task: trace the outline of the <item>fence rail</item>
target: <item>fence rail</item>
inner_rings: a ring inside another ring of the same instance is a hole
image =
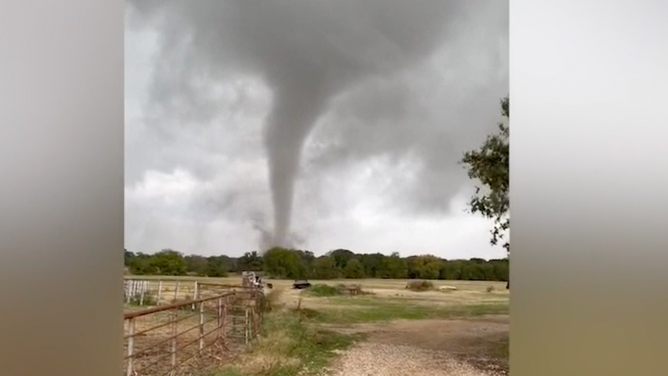
[[[150,308],[135,307],[124,314],[125,329],[124,344],[124,376],[171,376],[190,375],[219,365],[242,347],[250,345],[262,330],[262,313],[264,301],[264,294],[256,289],[242,289],[224,292],[213,295],[205,294],[208,290],[202,289],[195,294],[208,296],[165,304],[156,305]],[[195,285],[196,290],[202,286]]]

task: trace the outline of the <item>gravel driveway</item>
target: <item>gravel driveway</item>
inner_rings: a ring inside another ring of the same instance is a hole
[[[507,376],[507,359],[490,359],[487,350],[489,344],[508,334],[508,318],[496,317],[491,319],[473,320],[426,320],[409,322],[405,321],[372,326],[357,330],[371,332],[369,339],[354,346],[340,355],[334,363],[330,374],[335,376]]]

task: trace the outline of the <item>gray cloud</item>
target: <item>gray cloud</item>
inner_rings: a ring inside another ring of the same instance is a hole
[[[239,179],[233,184],[212,183],[194,199],[193,208],[204,222],[221,215],[232,220],[246,220],[257,229],[264,245],[308,241],[308,236],[291,233],[293,207],[312,220],[335,211],[337,195],[325,193],[324,177],[342,176],[352,167],[375,161],[376,177],[383,180],[382,194],[387,200],[386,210],[414,216],[447,214],[451,199],[460,192],[467,179],[456,162],[464,150],[477,145],[498,119],[498,100],[508,90],[507,65],[508,4],[496,1],[457,1],[427,0],[416,3],[397,0],[336,1],[141,1],[131,1],[128,17],[130,27],[156,30],[158,44],[143,120],[156,145],[179,145],[171,149],[138,154],[139,146],[129,147],[130,160],[154,158],[150,168],[167,170],[174,166],[182,166],[204,181],[212,180],[225,164],[267,158],[267,171],[256,169],[251,180]],[[273,239],[269,239],[265,204],[267,184],[271,189],[273,208]],[[146,167],[137,168],[132,178],[139,179]],[[258,172],[269,175],[264,181]]]

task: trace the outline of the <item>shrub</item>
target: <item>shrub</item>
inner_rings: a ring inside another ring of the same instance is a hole
[[[340,288],[324,284],[315,284],[308,289],[303,293],[313,296],[321,297],[342,295],[342,292]]]
[[[435,289],[434,288],[434,284],[430,281],[409,281],[406,286],[406,289],[408,289],[412,291],[421,292],[431,290]]]

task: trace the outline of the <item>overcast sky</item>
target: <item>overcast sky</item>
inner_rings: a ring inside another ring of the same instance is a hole
[[[125,73],[126,142],[125,183],[125,241],[127,250],[151,253],[168,247],[189,254],[237,256],[276,243],[310,250],[319,255],[339,247],[363,253],[433,254],[446,258],[504,258],[505,249],[489,246],[490,221],[467,213],[465,204],[474,187],[458,161],[464,151],[479,146],[500,120],[499,100],[508,93],[508,2],[493,0],[408,2],[399,0],[297,1],[144,0],[130,3],[126,12]]]

